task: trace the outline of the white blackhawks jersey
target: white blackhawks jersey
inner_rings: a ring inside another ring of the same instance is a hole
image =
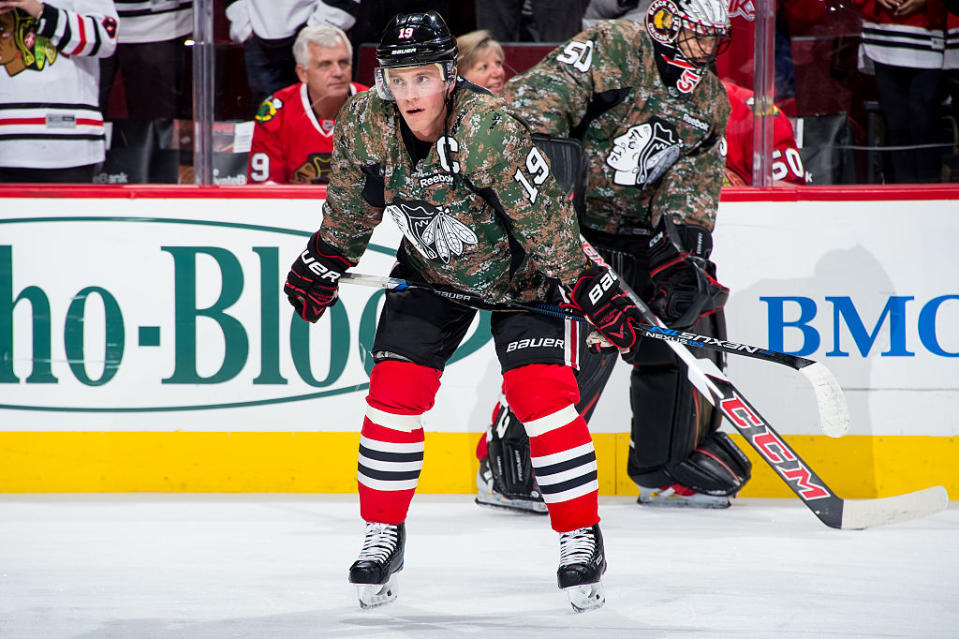
[[[355,23],[360,0],[225,0],[225,13],[231,24],[230,32],[233,39],[238,42],[242,42],[253,33],[260,38],[270,40],[286,38],[295,35],[298,28],[303,25],[331,24],[348,32]]]
[[[117,16],[112,0],[51,0],[51,4],[45,4],[39,22],[19,9],[0,15],[0,166],[20,168],[63,168],[93,164],[103,161],[105,154],[103,117],[98,105],[99,58],[112,56],[116,48]]]
[[[193,0],[114,0],[120,22],[119,39],[120,44],[157,42],[175,39],[191,33],[193,29]]]

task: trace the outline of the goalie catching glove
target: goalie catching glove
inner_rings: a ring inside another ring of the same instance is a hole
[[[715,266],[708,259],[712,249],[711,233],[704,227],[696,225],[677,225],[664,214],[653,233],[648,252],[651,286],[646,296],[650,307],[670,328],[679,329],[688,328],[699,318],[720,310],[726,302],[729,290],[715,279]]]
[[[610,270],[602,266],[593,264],[581,273],[569,294],[570,301],[568,305],[582,312],[601,334],[608,341],[622,351],[628,351],[637,345],[639,337],[634,326],[641,318],[640,312],[621,286],[619,278]]]
[[[303,319],[309,322],[316,322],[323,314],[328,307],[335,305],[338,299],[338,283],[342,274],[354,264],[341,255],[339,251],[322,240],[318,230],[309,240],[306,248],[294,262],[284,286],[284,291],[297,314]]]

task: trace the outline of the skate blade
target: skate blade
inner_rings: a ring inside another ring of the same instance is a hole
[[[647,501],[640,500],[638,503],[644,507],[659,508],[688,509],[725,509],[730,507],[731,503],[728,499],[713,499],[691,500],[680,498],[674,498],[667,497],[663,498],[657,498]]]
[[[537,514],[548,514],[547,505],[543,502],[529,500],[511,499],[502,496],[487,492],[480,492],[474,500],[478,505],[504,509],[521,512]]]
[[[397,596],[397,586],[395,575],[391,575],[386,584],[356,584],[357,594],[361,609],[368,609],[386,604],[395,600]]]
[[[605,602],[605,588],[601,582],[574,586],[564,589],[568,595],[572,608],[577,612],[584,612],[601,608]]]

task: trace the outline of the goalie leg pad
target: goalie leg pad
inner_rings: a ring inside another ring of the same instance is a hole
[[[750,478],[751,470],[751,462],[724,432],[714,432],[685,459],[680,463],[668,469],[667,473],[674,481],[699,493],[714,496],[735,496]]]
[[[434,398],[439,387],[440,371],[410,362],[387,360],[376,363],[371,373],[369,392],[367,399],[368,406],[361,431],[357,476],[361,515],[364,521],[398,525],[405,521],[409,506],[416,488],[423,461],[424,449],[424,433],[421,421],[422,415],[433,406]]]
[[[524,426],[529,437],[532,468],[538,485],[548,508],[553,529],[560,533],[592,526],[599,522],[598,507],[598,484],[595,453],[586,423],[575,408],[579,395],[572,369],[559,365],[533,364],[505,371],[503,389],[508,403]]]
[[[532,472],[529,439],[522,423],[508,406],[504,397],[494,408],[490,428],[479,440],[476,454],[481,463],[477,479],[477,503],[513,509],[525,512],[546,513],[546,507]],[[587,422],[595,407],[612,372],[618,357],[618,353],[594,353],[583,349],[579,369],[574,372],[580,396],[576,409]]]
[[[493,490],[509,500],[523,500],[523,506],[519,509],[545,512],[545,508],[542,504],[542,497],[534,480],[530,458],[530,444],[524,426],[503,400],[498,404],[493,416],[493,421],[485,439],[487,452],[485,457],[489,472],[492,476]],[[527,507],[526,501],[539,502],[539,508]],[[490,503],[480,495],[477,500],[484,503]],[[493,505],[509,506],[508,502]]]
[[[685,460],[719,427],[721,416],[699,392],[688,382],[686,366],[665,343],[655,340],[644,340],[637,352],[631,379],[632,433],[627,468],[628,475],[638,484],[645,487],[665,487],[677,482],[670,472]],[[698,321],[690,330],[705,335],[725,337],[723,313],[719,312]],[[721,353],[709,355],[721,369],[724,363]]]

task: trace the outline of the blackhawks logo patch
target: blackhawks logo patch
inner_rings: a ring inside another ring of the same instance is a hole
[[[277,113],[283,106],[283,100],[271,96],[262,102],[254,118],[256,121],[262,124],[268,122],[274,118]]]
[[[386,211],[392,218],[404,235],[425,259],[449,264],[451,256],[459,256],[478,244],[478,238],[472,230],[450,215],[448,208],[440,209],[421,200],[407,201],[398,200],[396,204],[392,204],[386,207]]]
[[[657,117],[653,117],[648,122],[632,126],[624,133],[613,140],[614,145],[606,159],[606,164],[614,170],[613,182],[619,185],[645,187],[659,179],[676,161],[680,157],[682,144],[674,127],[669,123]]]

